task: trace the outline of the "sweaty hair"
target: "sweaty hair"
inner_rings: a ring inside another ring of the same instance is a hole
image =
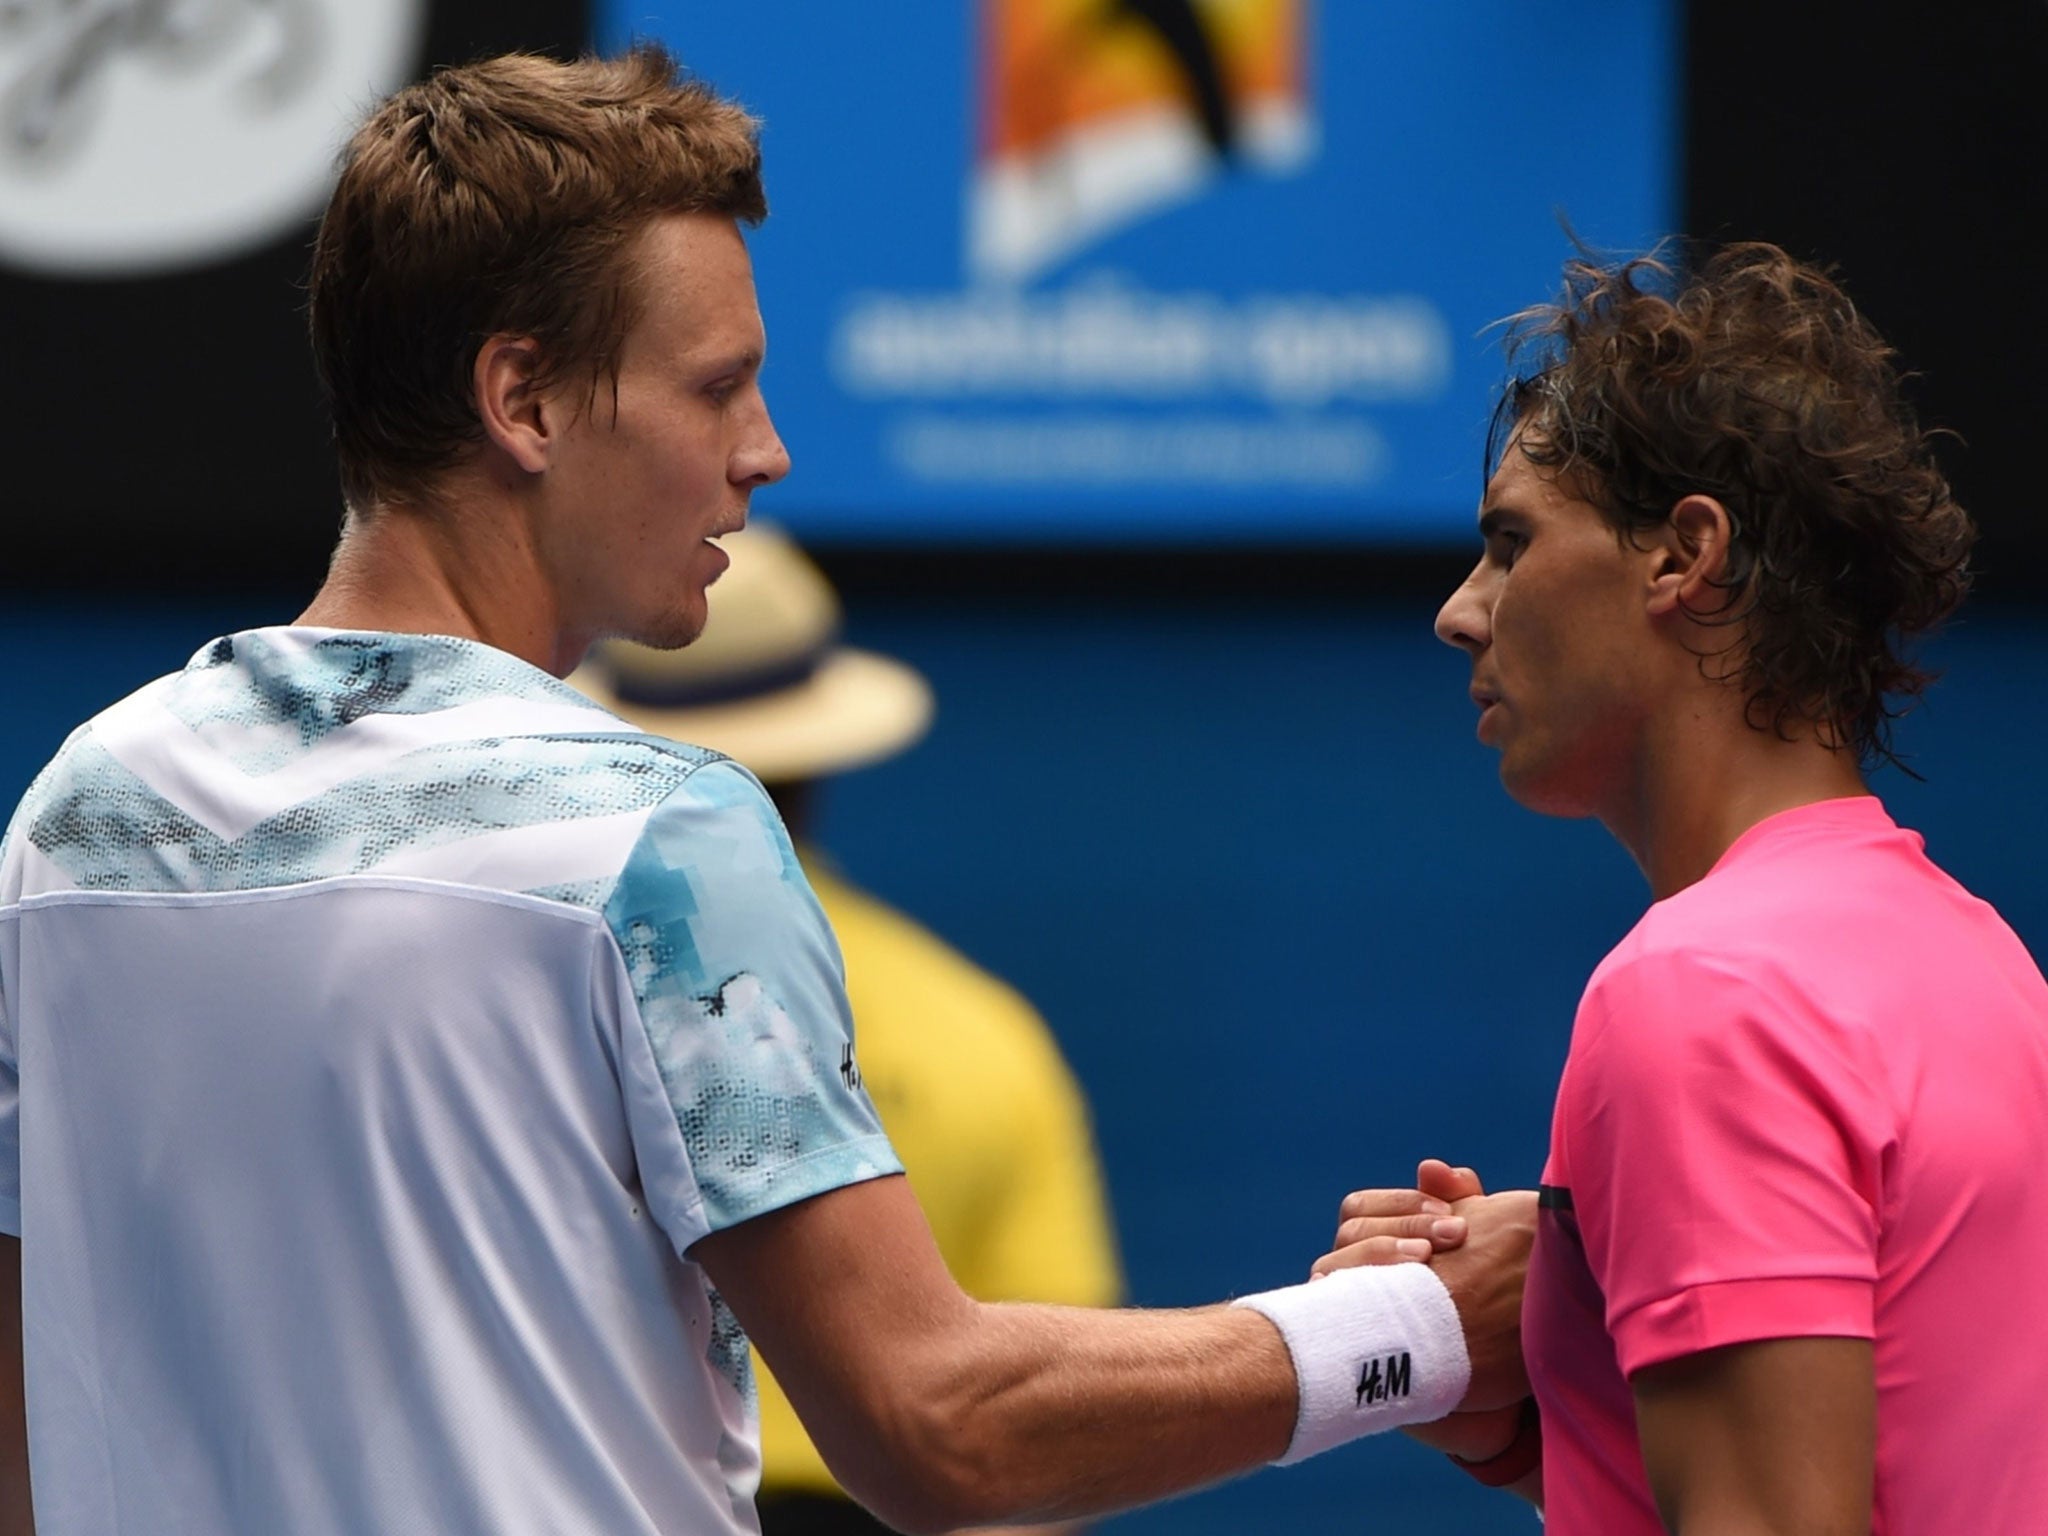
[[[676,61],[659,47],[644,44],[620,59],[567,62],[510,54],[439,72],[386,100],[351,139],[316,241],[309,280],[310,327],[316,366],[330,402],[344,495],[354,509],[427,497],[435,478],[482,438],[471,376],[481,345],[493,335],[522,335],[539,343],[541,387],[588,378],[593,403],[602,378],[615,378],[620,347],[636,316],[630,247],[649,222],[665,214],[705,213],[757,224],[765,215],[755,119],[702,84],[680,77]]]
[[[1694,616],[1741,629],[1732,678],[1746,690],[1751,724],[1783,734],[1805,722],[1831,746],[1852,748],[1864,766],[1892,760],[1890,723],[1933,679],[1904,654],[1902,642],[1939,624],[1964,596],[1975,528],[1934,461],[1930,439],[1903,398],[1893,352],[1830,276],[1765,243],[1726,246],[1682,277],[1651,257],[1608,267],[1586,259],[1568,263],[1559,300],[1511,317],[1509,355],[1524,368],[1508,387],[1489,434],[1488,465],[1495,465],[1516,427],[1515,451],[1564,476],[1627,537],[1664,524],[1682,497],[1704,493],[1727,508],[1733,532],[1720,609]]]

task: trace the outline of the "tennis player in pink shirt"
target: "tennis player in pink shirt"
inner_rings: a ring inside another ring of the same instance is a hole
[[[2031,956],[1995,912],[1940,871],[1865,787],[1864,770],[1888,760],[1895,703],[1929,681],[1901,649],[1960,600],[1972,531],[1899,394],[1889,350],[1831,279],[1766,245],[1731,246],[1680,277],[1650,263],[1571,266],[1560,302],[1518,317],[1519,358],[1534,360],[1505,398],[1481,516],[1484,556],[1439,614],[1438,635],[1470,656],[1480,740],[1498,751],[1504,787],[1532,810],[1600,819],[1643,868],[1655,903],[1594,974],[1579,1008],[1557,1104],[1522,1322],[1536,1411],[1457,1416],[1424,1435],[1545,1505],[1549,1535],[2039,1536],[2048,1518],[2048,988]],[[1439,1164],[1423,1182],[1445,1197],[1473,1187]]]

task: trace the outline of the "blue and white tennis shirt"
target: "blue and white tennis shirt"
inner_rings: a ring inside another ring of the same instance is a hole
[[[235,634],[80,728],[27,794],[0,854],[0,1228],[22,1235],[32,1477],[43,1536],[338,1536],[715,1533],[750,1530],[757,1464],[747,1352],[736,1323],[685,1251],[703,1235],[803,1198],[900,1169],[857,1079],[837,948],[764,791],[730,760],[637,733],[562,683],[494,648],[458,639],[281,628]]]

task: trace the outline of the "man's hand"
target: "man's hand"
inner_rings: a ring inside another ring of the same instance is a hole
[[[1459,1411],[1431,1423],[1406,1426],[1403,1432],[1422,1444],[1468,1462],[1488,1461],[1504,1452],[1514,1440],[1520,1425],[1521,1407],[1519,1403],[1503,1407],[1472,1411]]]
[[[1317,1278],[1333,1269],[1423,1259],[1461,1246],[1468,1235],[1465,1220],[1453,1212],[1451,1202],[1484,1193],[1477,1176],[1470,1168],[1454,1169],[1439,1160],[1429,1159],[1418,1165],[1417,1187],[1406,1189],[1380,1188],[1350,1192],[1340,1204],[1339,1221],[1330,1252],[1312,1267],[1311,1278]]]
[[[1407,1241],[1351,1224],[1388,1220],[1378,1212],[1398,1210],[1403,1200],[1421,1202],[1446,1203],[1467,1228],[1463,1242],[1438,1252],[1431,1261],[1450,1292],[1464,1328],[1473,1376],[1461,1412],[1502,1408],[1516,1404],[1530,1392],[1520,1350],[1521,1296],[1536,1225],[1536,1193],[1519,1190],[1486,1197],[1474,1172],[1429,1159],[1419,1166],[1415,1191],[1355,1191],[1341,1206],[1337,1249],[1316,1262],[1315,1274],[1365,1263],[1387,1263],[1386,1244]]]
[[[1340,1214],[1331,1252],[1312,1267],[1310,1279],[1319,1278],[1331,1269],[1427,1260],[1465,1243],[1468,1225],[1445,1200],[1418,1189],[1375,1189],[1352,1192],[1340,1204]]]

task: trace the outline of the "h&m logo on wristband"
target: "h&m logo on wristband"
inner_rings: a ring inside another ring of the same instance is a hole
[[[1366,1359],[1362,1367],[1356,1390],[1356,1407],[1362,1407],[1408,1397],[1411,1391],[1412,1363],[1410,1351]]]

